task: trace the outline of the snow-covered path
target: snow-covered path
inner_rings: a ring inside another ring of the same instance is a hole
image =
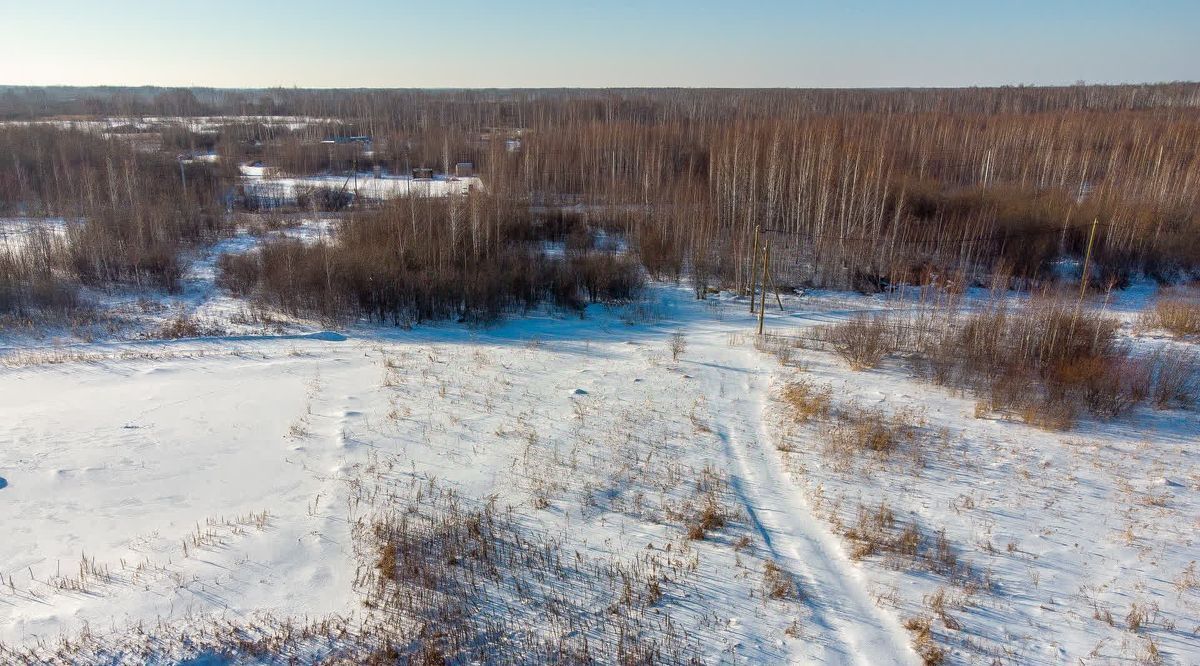
[[[853,664],[863,665],[920,663],[898,619],[876,605],[857,566],[849,560],[835,536],[811,511],[800,490],[793,485],[771,443],[764,419],[765,396],[770,384],[768,358],[746,345],[729,346],[729,328],[721,327],[691,337],[697,344],[695,369],[712,401],[713,426],[725,445],[730,481],[737,497],[776,563],[794,577],[799,598],[812,612],[810,624],[816,629],[815,654],[795,655],[802,663]]]

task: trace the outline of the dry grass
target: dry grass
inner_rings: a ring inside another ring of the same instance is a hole
[[[754,337],[754,345],[756,350],[774,356],[783,366],[794,366],[802,370],[807,370],[806,364],[795,362],[796,350],[798,346],[798,341],[787,336],[766,333],[763,335]]]
[[[159,339],[176,339],[220,336],[225,335],[226,331],[218,326],[203,321],[193,316],[182,313],[160,325],[149,337]]]
[[[933,636],[931,618],[922,616],[910,618],[904,622],[904,627],[913,634],[913,645],[925,666],[938,666],[944,663],[947,655],[945,650],[936,644]]]
[[[831,387],[815,388],[812,383],[806,380],[797,380],[784,386],[780,393],[780,397],[790,409],[788,416],[799,422],[807,422],[814,419],[826,419],[831,415],[832,393]]]
[[[695,482],[695,487],[700,499],[700,508],[690,512],[691,516],[687,520],[685,526],[688,539],[695,540],[704,540],[709,533],[724,528],[731,518],[731,513],[722,505],[720,497],[727,489],[727,483],[724,477],[713,468],[705,468]]]
[[[836,419],[826,433],[825,451],[833,457],[842,459],[843,463],[852,464],[859,454],[870,453],[885,458],[906,445],[916,444],[922,436],[924,419],[917,408],[903,408],[890,413],[880,408],[863,407],[855,403],[849,403],[836,410]]]
[[[1179,338],[1200,335],[1200,299],[1177,294],[1168,294],[1158,299],[1152,308],[1143,314],[1139,320],[1139,326],[1143,328],[1164,330]]]
[[[638,555],[630,562],[591,559],[563,549],[562,542],[521,528],[510,513],[498,510],[491,501],[477,506],[434,482],[412,480],[405,489],[388,484],[399,505],[383,506],[373,518],[358,521],[354,543],[363,561],[355,578],[369,616],[356,640],[358,659],[408,663],[533,662],[573,663],[611,660],[620,655],[629,663],[681,659],[695,648],[684,635],[662,631],[647,610],[659,603],[683,568],[670,554],[658,550]],[[360,495],[367,498],[378,489],[363,486]],[[606,608],[604,613],[584,612],[589,608]]]
[[[795,595],[795,586],[787,572],[773,561],[768,560],[764,563],[763,572],[763,582],[764,596],[771,599],[783,599],[790,598]]]
[[[835,522],[835,529],[850,542],[850,557],[857,560],[881,555],[886,565],[895,570],[911,569],[930,572],[957,584],[978,582],[978,575],[968,564],[960,560],[943,530],[930,535],[915,521],[899,521],[886,501],[876,505],[859,505],[853,522],[844,526]]]

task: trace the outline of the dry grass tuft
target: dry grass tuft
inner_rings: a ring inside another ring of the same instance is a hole
[[[795,593],[795,586],[787,572],[773,561],[768,560],[764,563],[763,574],[763,586],[765,596],[771,599],[783,599],[792,597]]]
[[[838,411],[836,421],[827,434],[827,452],[847,463],[861,453],[872,453],[884,457],[896,451],[903,445],[915,443],[920,437],[924,422],[919,412],[914,409],[900,409],[890,414],[879,408],[864,408],[853,402]]]
[[[190,315],[182,313],[164,323],[150,336],[157,339],[176,339],[220,336],[226,334],[225,330],[215,325],[204,322]]]
[[[946,658],[946,651],[935,643],[932,632],[932,623],[930,618],[922,616],[910,618],[904,622],[904,627],[913,633],[913,646],[926,666],[938,666],[944,663]]]
[[[782,399],[791,409],[789,415],[798,422],[807,422],[814,419],[827,419],[831,413],[832,393],[831,387],[815,388],[811,382],[804,380],[799,380],[785,385],[780,393]]]

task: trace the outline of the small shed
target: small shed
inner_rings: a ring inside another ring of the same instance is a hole
[[[434,176],[434,172],[432,168],[418,167],[411,170],[412,179],[417,180],[432,180]]]

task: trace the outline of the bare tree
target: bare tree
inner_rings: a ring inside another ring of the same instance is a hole
[[[673,361],[678,361],[679,358],[686,350],[687,345],[685,336],[682,331],[676,331],[670,336],[668,343],[669,349],[671,353]]]

